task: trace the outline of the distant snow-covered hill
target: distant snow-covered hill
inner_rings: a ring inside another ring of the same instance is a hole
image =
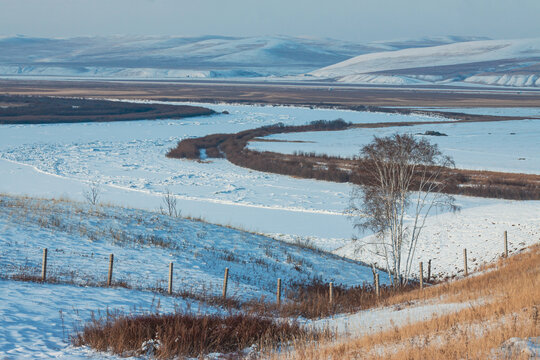
[[[479,85],[525,86],[540,87],[540,39],[504,40],[488,40],[484,38],[451,36],[362,43],[347,41],[280,36],[242,37],[208,36],[195,37],[141,36],[82,37],[72,38],[34,38],[17,36],[0,38],[0,76],[29,76],[82,78],[154,79],[213,78],[252,78],[306,80],[367,84],[406,85],[469,83]]]
[[[351,83],[390,84],[396,85],[435,83],[441,84],[459,82],[490,85],[517,86],[540,86],[540,39],[524,39],[520,40],[492,40],[472,41],[418,48],[408,48],[399,50],[379,52],[360,55],[351,59],[314,71],[308,74],[318,79],[331,80],[340,82]]]
[[[407,40],[369,43],[365,44],[331,39],[317,39],[282,36],[248,37],[205,36],[199,37],[129,36],[60,38],[33,38],[18,36],[0,38],[0,76],[59,76],[68,77],[161,78],[191,78],[270,77],[302,74],[349,59],[358,55],[384,51],[392,51],[413,47],[422,47],[474,40],[478,38],[462,37],[437,37]]]

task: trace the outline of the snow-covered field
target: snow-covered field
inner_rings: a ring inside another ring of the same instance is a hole
[[[439,278],[463,273],[463,250],[467,248],[468,256],[468,266],[473,269],[477,269],[483,264],[492,262],[499,258],[504,252],[503,241],[503,232],[508,231],[509,252],[520,251],[533,244],[540,242],[540,205],[538,201],[520,201],[492,200],[458,196],[456,204],[462,208],[458,214],[444,213],[429,217],[421,234],[421,240],[417,246],[413,264],[418,264],[421,260],[425,264],[432,259],[432,274]],[[376,254],[376,248],[371,245],[361,245],[373,243],[374,235],[370,235],[359,239],[356,244],[352,242],[333,252],[351,258],[366,259],[381,266],[385,266],[385,259],[380,255]],[[413,275],[419,273],[418,265],[414,265],[412,271]]]
[[[270,234],[282,233],[291,238],[295,236],[346,239],[352,236],[350,224],[342,215],[349,193],[349,186],[309,180],[301,180],[239,168],[223,160],[214,160],[206,164],[183,160],[166,159],[165,153],[183,138],[200,136],[220,132],[234,132],[279,122],[300,125],[314,120],[342,118],[347,121],[360,122],[407,121],[404,115],[331,110],[314,110],[307,108],[218,105],[204,104],[218,111],[228,110],[231,114],[179,120],[141,121],[129,123],[98,123],[54,125],[4,126],[0,135],[0,159],[10,160],[2,161],[5,180],[0,186],[0,191],[21,194],[42,195],[42,190],[36,191],[37,184],[25,186],[22,182],[35,176],[46,177],[43,173],[53,175],[55,180],[63,183],[60,194],[80,200],[88,180],[95,180],[104,185],[103,201],[155,210],[159,205],[161,195],[167,187],[178,196],[183,214]],[[324,249],[336,248],[334,243],[318,242]],[[429,117],[416,116],[415,120],[433,120]],[[45,195],[51,197],[56,193],[47,189]]]
[[[0,334],[0,358],[7,359],[120,359],[119,357],[93,351],[86,347],[78,348],[70,345],[69,336],[94,314],[104,313],[107,309],[136,314],[150,311],[168,313],[175,311],[184,311],[198,313],[220,313],[224,311],[198,303],[156,294],[119,288],[93,288],[19,282],[0,280],[0,316],[2,327]],[[371,333],[412,322],[425,320],[436,314],[441,315],[459,310],[470,304],[415,304],[404,309],[393,307],[362,311],[353,315],[343,315],[317,321],[308,321],[306,325],[318,329],[332,329],[343,335],[357,335]]]
[[[19,359],[120,359],[116,356],[111,356],[105,353],[97,353],[88,348],[78,348],[70,345],[69,336],[74,334],[74,330],[89,320],[92,314],[105,313],[107,309],[121,311],[134,314],[159,309],[160,313],[187,310],[209,313],[220,311],[190,301],[144,292],[119,288],[94,288],[63,285],[54,285],[0,280],[0,359]]]
[[[453,157],[458,168],[473,169],[536,174],[540,173],[540,119],[481,123],[459,123],[420,125],[408,127],[392,127],[369,129],[353,129],[344,131],[326,132],[310,132],[270,135],[266,139],[304,142],[260,142],[254,141],[249,144],[249,148],[258,151],[270,151],[290,154],[297,152],[324,154],[351,157],[358,155],[360,148],[370,142],[374,136],[386,136],[396,133],[404,133],[421,134],[433,130],[449,135],[447,136],[425,136],[432,142],[437,144],[443,153]],[[491,110],[493,115],[510,113],[508,111],[501,111]],[[540,109],[535,108],[526,113],[531,113]],[[471,112],[483,113],[482,109]],[[525,113],[518,108],[517,113]]]
[[[3,180],[0,184],[0,192],[16,194],[52,197],[61,196],[81,200],[90,180],[101,184],[103,202],[155,211],[159,206],[166,188],[176,195],[183,215],[203,218],[212,223],[228,225],[262,233],[285,240],[309,243],[329,251],[347,247],[352,236],[356,234],[351,221],[343,214],[348,205],[351,185],[295,178],[259,172],[237,167],[222,159],[207,162],[167,159],[164,154],[182,138],[220,132],[233,132],[278,122],[289,124],[304,124],[312,120],[341,118],[353,122],[369,122],[419,120],[434,118],[391,114],[285,107],[262,107],[258,106],[201,104],[219,111],[228,110],[231,114],[180,120],[141,121],[126,123],[105,123],[3,126],[0,135],[0,173]],[[457,135],[435,139],[448,142],[442,148],[457,154],[461,151],[467,155],[456,159],[459,167],[461,158],[476,166],[490,158],[490,154],[498,154],[496,161],[505,169],[519,165],[518,170],[534,172],[539,160],[534,150],[538,148],[536,121],[488,123],[494,129],[484,130],[478,124],[449,124],[425,127],[431,129],[444,127]],[[514,202],[491,199],[473,199],[458,197],[465,214],[467,210],[481,214],[483,209],[499,208],[508,221],[519,228],[523,216],[527,217],[535,202],[528,206],[515,206],[511,213],[503,210]],[[475,219],[459,214],[451,216],[461,222],[481,229],[483,223],[490,224],[489,219]],[[324,140],[337,148],[343,134],[354,134],[355,130],[329,133]],[[489,247],[478,258],[478,262],[491,260],[499,251]],[[539,239],[522,228],[523,241],[528,244]],[[385,128],[377,130],[357,130],[362,134],[370,134],[361,138],[368,142],[374,131],[393,131]],[[450,266],[439,271],[454,274],[455,267]],[[439,244],[431,244],[430,254],[436,254]],[[509,127],[515,124],[517,135],[509,135]],[[351,139],[346,148],[353,149],[356,139]],[[468,236],[474,240],[483,230]],[[476,129],[473,134],[467,133],[466,127]],[[505,149],[502,140],[511,141]],[[308,143],[293,146],[318,146]],[[289,146],[285,143],[276,143],[278,147]],[[483,151],[482,144],[492,147]],[[481,154],[470,155],[480,148]],[[289,136],[311,136],[306,133]],[[527,160],[513,159],[522,156]]]

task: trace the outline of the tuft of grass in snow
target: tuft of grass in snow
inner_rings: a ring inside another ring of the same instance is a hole
[[[317,280],[307,283],[292,284],[284,293],[284,300],[279,306],[274,302],[269,302],[262,299],[242,303],[239,308],[246,312],[259,314],[265,316],[273,316],[295,318],[317,319],[343,313],[351,313],[376,307],[387,303],[388,299],[392,298],[400,294],[407,294],[418,288],[418,284],[412,283],[406,286],[396,288],[391,286],[381,285],[380,290],[380,297],[376,296],[374,287],[370,284],[366,284],[350,287],[337,284],[333,286],[333,301],[329,302],[329,285]]]

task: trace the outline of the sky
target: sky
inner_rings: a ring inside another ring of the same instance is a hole
[[[283,35],[339,39],[357,41],[370,41],[450,35],[481,36],[500,39],[540,37],[540,26],[537,19],[540,14],[540,0],[315,0],[83,0],[0,0],[0,36],[23,35],[37,37],[56,37],[126,35],[163,35],[186,36],[211,35],[242,36]]]

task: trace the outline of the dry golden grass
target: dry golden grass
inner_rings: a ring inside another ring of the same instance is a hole
[[[296,324],[284,321],[276,322],[267,318],[242,315],[232,315],[224,316],[212,315],[200,316],[182,313],[168,314],[158,314],[150,313],[139,315],[125,315],[107,312],[106,316],[99,318],[94,318],[82,328],[80,332],[70,338],[74,346],[89,346],[97,351],[110,352],[122,356],[147,356],[151,358],[166,359],[192,357],[203,358],[205,354],[220,352],[228,355],[223,358],[232,359],[243,358],[242,351],[255,344],[259,348],[267,347],[274,348],[280,344],[300,336],[305,337],[310,335]]]
[[[414,323],[354,339],[339,339],[334,342],[315,346],[298,344],[294,353],[281,354],[280,358],[297,359],[393,359],[397,360],[410,359],[471,359],[504,358],[513,359],[528,358],[525,354],[517,353],[511,354],[502,352],[500,348],[505,341],[513,337],[524,338],[540,336],[539,312],[540,308],[540,245],[535,245],[528,251],[500,261],[479,275],[417,291],[401,294],[387,300],[388,304],[419,300],[464,302],[471,305],[462,310],[451,314],[438,316],[426,321]]]

